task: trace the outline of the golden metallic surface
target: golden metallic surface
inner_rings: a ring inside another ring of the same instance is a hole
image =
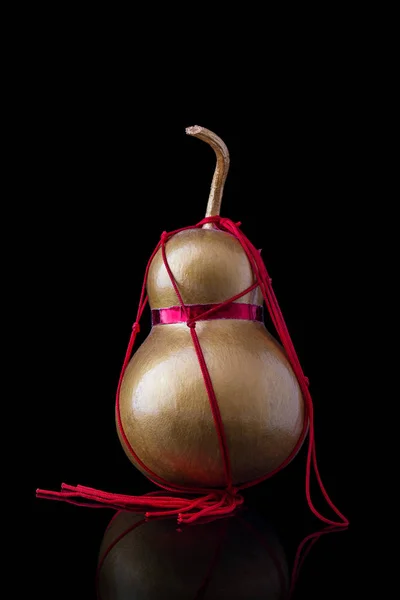
[[[255,282],[254,276],[249,262],[239,242],[230,234],[213,229],[198,229],[184,231],[172,237],[166,244],[166,256],[184,302],[188,304],[202,304],[222,302],[245,290]],[[180,304],[163,262],[161,250],[159,250],[153,260],[149,273],[147,289],[151,308],[163,308]],[[262,294],[257,288],[236,301],[262,305]]]
[[[122,511],[115,517],[104,535],[99,554],[100,567],[98,582],[99,599],[104,600],[184,600],[197,598],[243,600],[263,598],[271,600],[283,600],[289,587],[289,569],[281,542],[266,523],[251,513],[245,521],[236,517],[185,528],[184,532],[177,532],[176,519],[150,521],[135,527],[144,517]],[[112,549],[102,562],[103,557],[109,548]]]
[[[217,436],[203,379],[188,327],[184,324],[156,325],[127,367],[120,394],[121,417],[124,430],[133,447],[145,465],[158,475],[171,482],[185,484],[198,484],[222,487],[225,483]],[[303,401],[296,379],[279,347],[261,323],[237,320],[215,320],[197,323],[196,329],[213,384],[227,438],[235,483],[245,482],[268,473],[280,465],[291,452],[301,434],[303,423]]]
[[[125,373],[120,393],[121,420],[128,439],[143,463],[158,475],[171,482],[222,487],[225,483],[217,436],[206,390],[189,329],[185,323],[155,326],[132,358]],[[263,324],[251,321],[222,319],[198,322],[196,329],[214,387],[227,437],[235,483],[244,482],[266,474],[280,465],[292,451],[302,431],[304,411],[302,397],[297,381],[281,348],[268,332]],[[189,304],[215,303],[225,300],[249,286],[253,281],[253,275],[246,255],[234,237],[221,231],[200,229],[181,232],[166,243],[166,256],[185,302]],[[149,272],[148,287],[149,302],[152,308],[165,307],[179,304],[159,252]],[[244,301],[254,303],[257,290],[247,295]]]

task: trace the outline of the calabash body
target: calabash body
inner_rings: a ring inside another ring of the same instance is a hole
[[[247,516],[245,521],[237,517],[185,528],[184,532],[177,532],[175,519],[142,522],[144,517],[128,513],[120,513],[112,522],[103,539],[99,555],[100,566],[98,581],[99,599],[104,600],[125,600],[129,598],[152,600],[167,599],[207,598],[212,599],[230,598],[234,600],[268,598],[272,600],[279,600],[287,597],[288,581],[288,568],[284,551],[275,533],[260,519]]]
[[[216,430],[207,393],[189,329],[185,323],[156,325],[132,358],[125,372],[120,392],[120,411],[123,430],[132,447],[144,464],[157,475],[172,483],[221,487],[226,483]],[[303,430],[304,409],[302,396],[296,379],[281,347],[268,332],[263,323],[237,319],[218,319],[197,322],[196,330],[211,378],[221,414],[228,445],[234,484],[243,483],[269,473],[281,465],[292,452]],[[255,278],[246,255],[238,241],[232,235],[213,229],[197,229],[178,233],[166,243],[166,257],[185,304],[207,304],[220,303],[250,287]],[[159,250],[154,259],[149,272],[147,289],[151,308],[163,308],[179,304]],[[237,301],[261,305],[261,292],[256,288]],[[136,463],[120,435],[121,442],[129,458]]]

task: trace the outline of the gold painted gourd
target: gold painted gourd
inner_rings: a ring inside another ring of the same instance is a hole
[[[186,322],[155,325],[129,362],[121,384],[119,400],[121,423],[126,437],[140,460],[157,475],[174,484],[219,487],[225,486],[223,463],[209,400],[190,332]],[[229,318],[197,321],[196,330],[211,378],[223,423],[231,462],[233,483],[237,485],[266,475],[276,469],[290,456],[303,431],[304,405],[299,385],[282,348],[261,322]],[[185,304],[199,305],[220,303],[248,288],[256,280],[246,253],[235,237],[206,223],[203,228],[186,230],[176,234],[166,242],[165,249],[168,262]],[[215,149],[217,160],[206,216],[219,215],[223,188],[229,166],[229,155],[224,143],[212,132],[196,126],[188,129],[187,133],[204,140]],[[163,260],[160,248],[152,261],[148,275],[147,292],[151,309],[165,308],[180,305]],[[262,296],[258,287],[241,298],[237,302],[263,306]],[[117,427],[120,440],[129,459],[144,472],[134,459]]]

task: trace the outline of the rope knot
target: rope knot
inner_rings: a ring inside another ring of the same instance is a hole
[[[187,505],[177,511],[177,520],[178,524],[188,524],[196,521],[201,522],[206,518],[211,520],[233,514],[237,508],[243,504],[244,500],[243,496],[239,493],[239,489],[234,487],[223,490],[215,490],[204,496],[201,496],[194,500],[188,500]]]
[[[161,241],[163,242],[167,241],[168,237],[168,233],[165,231],[163,231],[161,235]]]
[[[186,324],[189,328],[194,329],[196,328],[196,321],[190,321],[189,319],[186,323]]]
[[[140,331],[140,326],[138,322],[134,322],[134,323],[132,327],[133,332],[135,333],[139,333]]]

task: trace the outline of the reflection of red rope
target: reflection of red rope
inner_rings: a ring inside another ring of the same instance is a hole
[[[296,584],[305,560],[310,552],[312,548],[321,537],[322,536],[331,533],[346,531],[347,527],[342,525],[340,526],[331,526],[319,531],[313,533],[305,537],[299,545],[297,549],[292,571],[289,598],[292,598]],[[308,542],[310,542],[307,548],[304,550]]]
[[[167,491],[187,495],[196,494],[196,499],[169,495],[149,497],[139,497],[108,493],[81,486],[74,487],[63,484],[61,492],[53,492],[37,490],[38,497],[52,498],[62,500],[78,498],[110,507],[144,512],[147,518],[164,515],[177,515],[178,523],[189,523],[206,515],[213,516],[231,513],[244,501],[239,491],[257,484],[269,478],[289,464],[300,448],[309,429],[309,442],[306,466],[306,496],[310,510],[322,521],[330,525],[346,527],[349,523],[345,516],[339,511],[330,499],[321,479],[317,465],[314,434],[314,415],[312,399],[308,388],[309,383],[303,372],[271,284],[271,280],[259,252],[240,230],[240,224],[218,216],[205,218],[194,226],[182,228],[169,233],[163,232],[160,240],[151,256],[146,268],[136,320],[133,326],[118,385],[116,399],[116,417],[119,430],[126,446],[134,459],[147,474],[152,482]],[[277,468],[268,474],[237,486],[233,486],[229,452],[222,419],[210,376],[196,330],[196,319],[190,319],[178,287],[166,257],[165,244],[173,235],[189,229],[200,228],[207,223],[212,223],[220,230],[231,234],[239,241],[249,260],[256,279],[255,283],[241,293],[215,306],[202,314],[201,318],[238,299],[259,286],[273,323],[285,350],[302,392],[305,404],[305,416],[303,430],[295,447],[288,458]],[[163,260],[183,312],[188,316],[186,323],[189,328],[208,396],[219,443],[227,487],[223,490],[172,484],[155,473],[144,464],[134,450],[123,429],[120,412],[119,396],[123,377],[132,353],[135,340],[140,328],[139,323],[148,299],[146,295],[146,286],[150,266],[155,255],[161,247]],[[340,520],[334,521],[325,517],[315,508],[310,494],[311,465],[313,467],[321,491],[326,501]]]
[[[101,600],[100,588],[99,584],[100,574],[102,568],[107,557],[115,546],[127,535],[134,530],[145,523],[146,523],[146,519],[143,518],[132,525],[113,540],[111,544],[107,548],[98,563],[96,575],[96,590],[98,599]],[[107,530],[110,528],[112,522],[119,513],[117,512],[112,520],[109,524]]]

